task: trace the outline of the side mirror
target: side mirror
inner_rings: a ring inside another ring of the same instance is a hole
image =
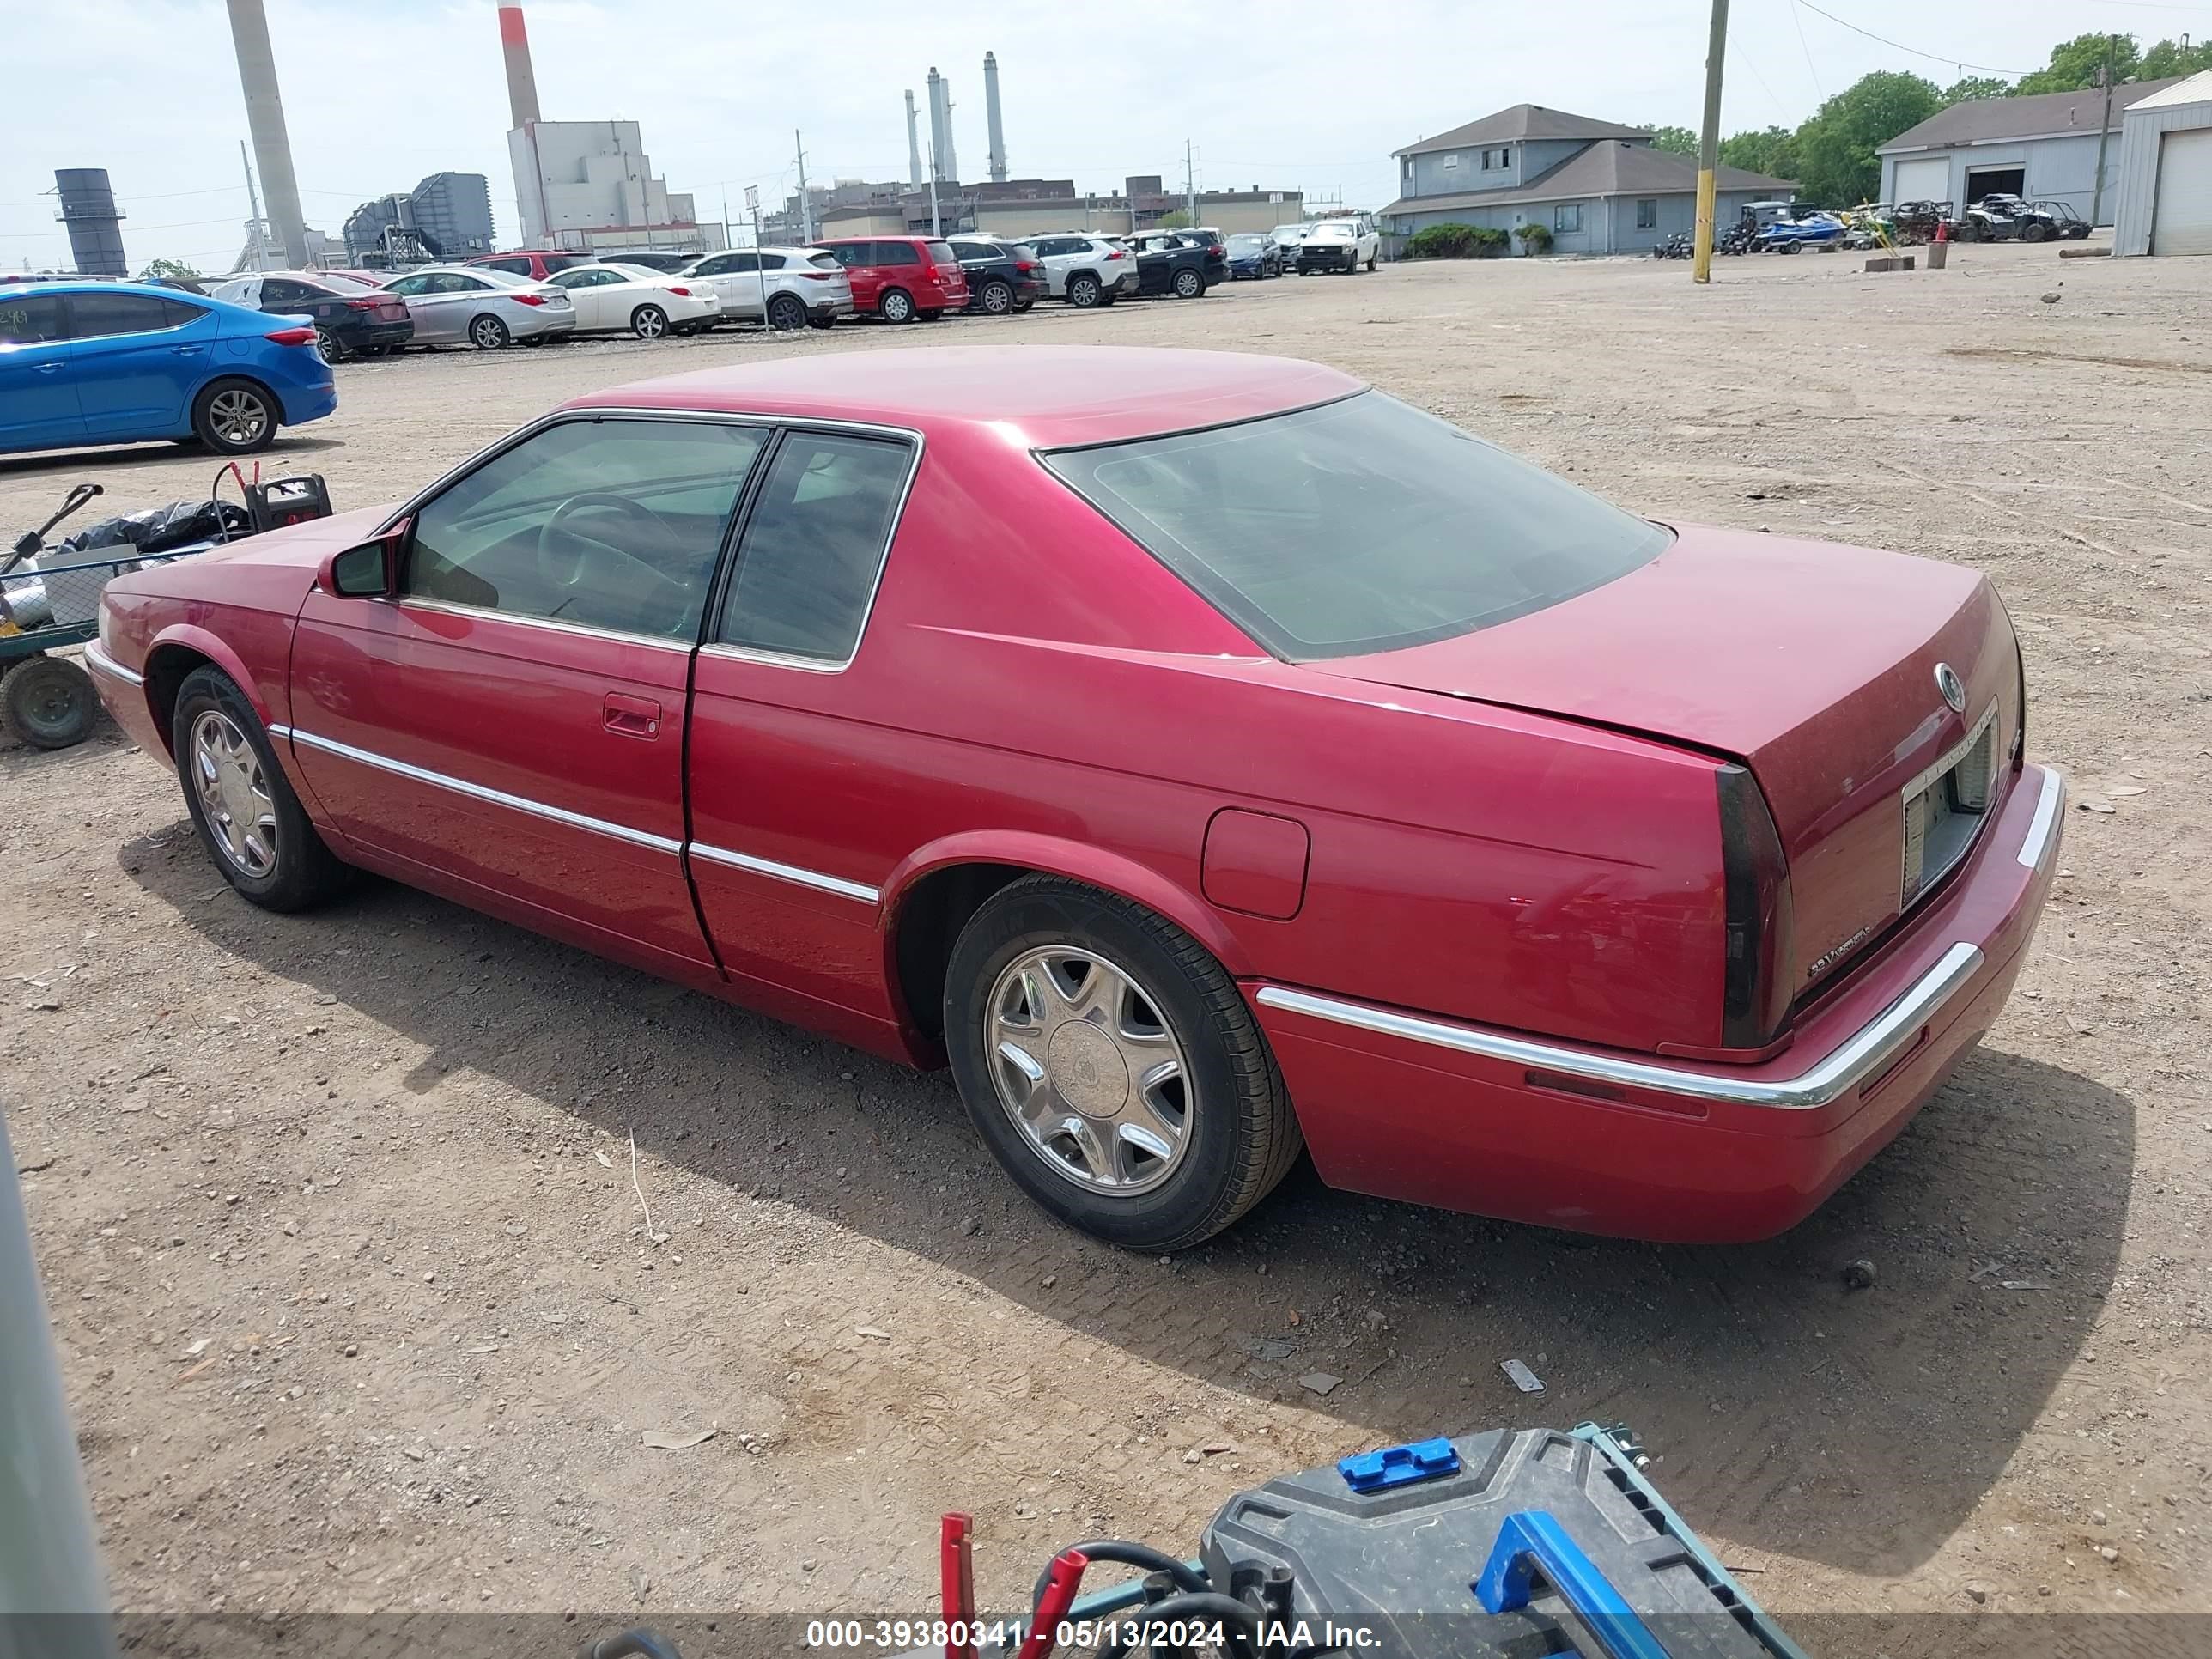
[[[335,552],[325,559],[319,572],[318,585],[333,598],[372,598],[389,596],[397,591],[400,558],[411,524],[404,520],[376,539]]]

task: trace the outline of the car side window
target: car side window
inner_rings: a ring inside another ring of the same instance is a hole
[[[482,279],[454,272],[441,273],[434,279],[433,293],[464,293],[493,291],[495,285]]]
[[[295,303],[322,297],[304,283],[284,279],[265,279],[262,286],[261,295],[264,305],[270,302]]]
[[[683,641],[696,638],[729,516],[766,439],[765,429],[729,422],[588,418],[559,422],[498,453],[436,496],[416,514],[401,592],[411,598]]]
[[[841,244],[823,250],[841,266],[848,270],[867,264],[869,244]]]
[[[72,337],[82,339],[159,331],[174,325],[163,301],[155,296],[118,293],[80,293],[70,295],[70,305]]]
[[[775,271],[785,269],[787,262],[786,257],[777,254],[764,253],[757,256],[759,268],[763,271]]]
[[[874,264],[884,266],[915,266],[921,263],[918,250],[908,241],[886,241],[874,244]]]
[[[421,275],[410,275],[396,280],[387,284],[386,291],[405,297],[420,295],[429,291],[433,279]]]
[[[758,254],[748,253],[730,254],[723,269],[727,274],[746,274],[753,272],[759,268],[760,262]]]
[[[66,337],[67,331],[62,300],[56,295],[9,295],[0,289],[0,347],[27,345],[57,341]]]
[[[901,498],[913,464],[913,450],[904,443],[842,434],[796,430],[787,434],[769,468],[747,523],[715,636],[718,642],[780,655],[842,665],[854,655],[881,574]]]

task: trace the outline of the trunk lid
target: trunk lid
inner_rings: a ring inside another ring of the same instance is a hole
[[[1749,766],[1771,810],[1788,860],[1796,917],[1789,968],[1796,994],[1850,959],[1941,878],[1944,862],[1999,805],[2020,714],[2014,634],[1996,592],[1978,572],[1898,554],[1718,529],[1685,526],[1665,553],[1620,579],[1543,611],[1449,641],[1308,665],[1318,672],[1532,710],[1689,745]],[[1985,805],[1962,823],[1911,803],[1932,787],[1989,720]],[[1954,711],[1938,686],[1938,664],[1953,671],[1964,708]],[[1923,879],[1911,880],[1907,857],[1924,860]]]

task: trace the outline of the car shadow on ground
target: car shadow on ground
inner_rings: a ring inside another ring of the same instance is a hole
[[[48,471],[76,473],[165,461],[204,464],[209,477],[228,459],[195,445],[175,443],[136,443],[76,450],[47,450],[0,456],[0,482]],[[237,459],[250,471],[257,462],[265,468],[271,461],[345,447],[345,441],[286,430],[281,431],[267,450]],[[80,514],[57,528],[56,539],[63,538],[79,520],[90,523],[103,515],[100,505],[88,505]],[[111,509],[110,513],[137,510],[128,504]],[[18,531],[10,526],[9,539]]]
[[[2093,1328],[2120,1253],[2135,1146],[2134,1103],[2083,1076],[1996,1049],[1976,1052],[1894,1145],[1799,1229],[1763,1245],[1687,1249],[1585,1238],[1332,1193],[1304,1167],[1240,1227],[1170,1265],[1104,1248],[1054,1224],[1025,1202],[985,1155],[943,1073],[922,1077],[380,881],[315,915],[275,917],[206,890],[218,881],[183,819],[121,849],[125,872],[224,950],[340,1000],[428,1051],[403,1086],[431,1096],[448,1075],[473,1070],[610,1132],[743,1198],[764,1193],[946,1267],[1103,1343],[1249,1398],[1327,1411],[1366,1445],[1492,1426],[1626,1419],[1654,1449],[1662,1489],[1700,1525],[1744,1545],[1869,1574],[1901,1573],[1923,1561],[1971,1514],[2024,1443]],[[1547,1383],[1541,1396],[1516,1395],[1498,1368],[1509,1357],[1528,1364]],[[1843,1269],[1862,1258],[1875,1265],[1871,1288],[1847,1289]],[[1344,1379],[1323,1402],[1300,1379],[1320,1372]]]

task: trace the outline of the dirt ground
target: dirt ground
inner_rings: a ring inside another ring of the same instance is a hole
[[[325,473],[342,507],[398,496],[562,398],[625,379],[764,356],[992,340],[1167,343],[1305,356],[1342,367],[1649,513],[1893,547],[1978,566],[1999,582],[2027,646],[2032,755],[2063,766],[2076,789],[2056,895],[2015,999],[1987,1042],[1892,1148],[1802,1227],[1759,1247],[1691,1249],[1589,1240],[1328,1193],[1304,1171],[1231,1234],[1176,1261],[1119,1255],[1046,1222],[988,1163],[944,1076],[914,1076],[392,885],[299,919],[262,915],[234,897],[192,841],[173,778],[112,732],[59,755],[0,749],[10,921],[0,942],[0,1079],[116,1596],[130,1610],[930,1611],[939,1510],[973,1510],[986,1600],[1010,1605],[1055,1545],[1103,1529],[1186,1552],[1224,1498],[1271,1474],[1437,1431],[1623,1417],[1651,1443],[1662,1489],[1784,1614],[2212,1610],[2212,1083],[2207,1083],[2212,807],[2212,328],[2203,260],[2065,261],[2046,248],[1956,248],[1948,272],[1868,277],[1849,257],[1723,261],[1710,290],[1656,261],[1431,265],[1230,288],[1206,301],[815,335],[422,356],[340,368],[341,413],[283,441],[271,460]],[[0,526],[26,526],[75,478],[99,479],[118,507],[200,492],[214,465],[198,453],[143,449],[0,461]],[[687,1450],[646,1449],[642,1431],[718,1431]],[[1542,1396],[1517,1395],[1498,1367],[1517,1357],[1544,1378]],[[1863,1257],[1878,1282],[1848,1292],[1840,1269]],[[1297,1381],[1319,1370],[1347,1379],[1324,1399]]]

